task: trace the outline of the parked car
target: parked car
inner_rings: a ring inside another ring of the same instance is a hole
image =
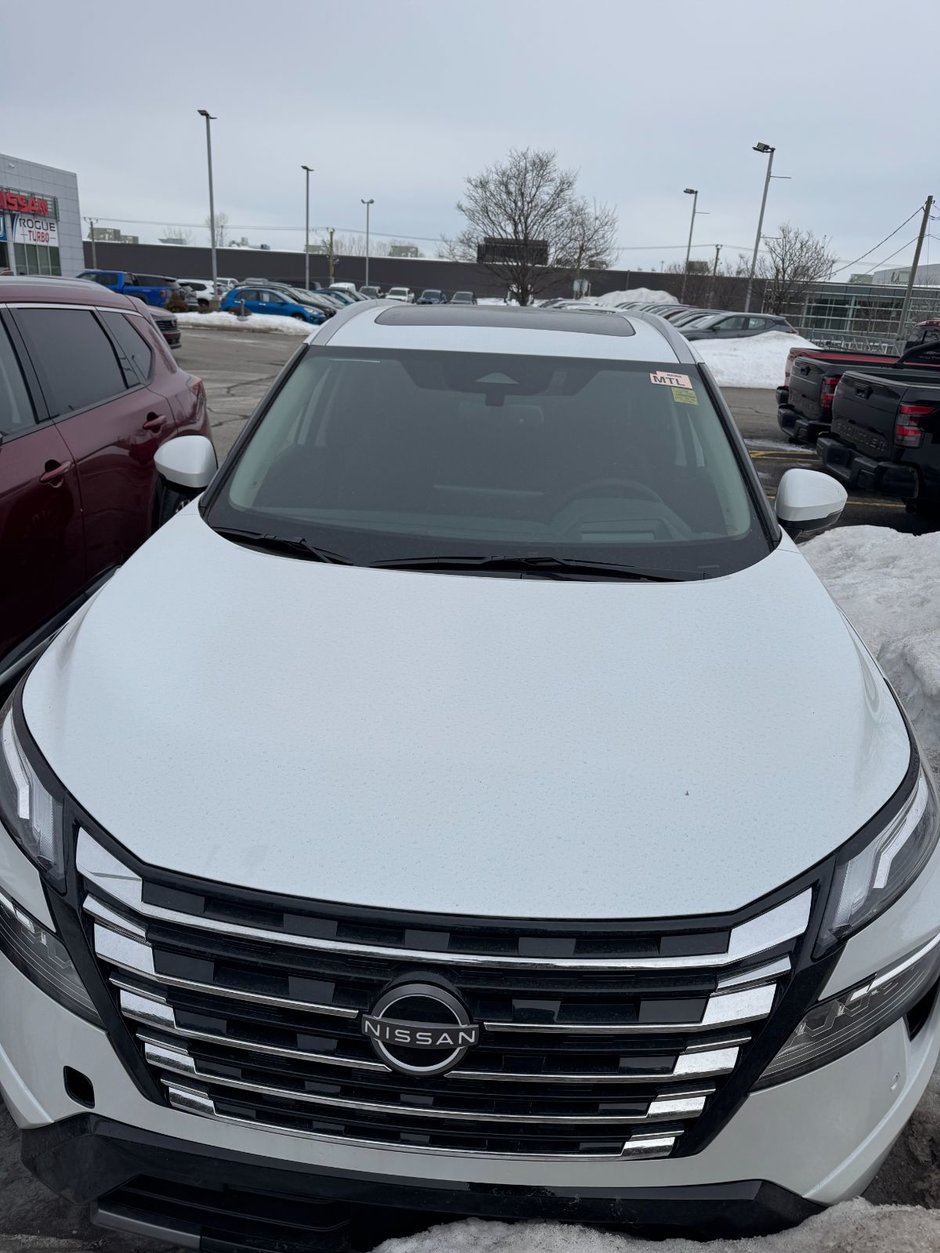
[[[736,338],[753,336],[771,332],[797,333],[787,319],[778,315],[737,313],[725,314],[720,313],[700,319],[693,324],[685,324],[682,334],[689,340],[713,338]]]
[[[327,294],[340,303],[343,307],[358,303],[357,295],[344,288],[340,288],[333,286],[326,288]]]
[[[337,281],[330,285],[332,289],[346,291],[354,295],[357,293],[357,288],[355,283],[348,281]]]
[[[923,343],[940,341],[940,318],[934,317],[922,321],[916,324],[910,339],[905,343],[905,350],[918,346]]]
[[[871,353],[836,352],[825,350],[808,350],[796,357],[789,370],[785,398],[778,405],[778,425],[791,442],[812,444],[831,428],[833,400],[839,381],[847,371],[861,371],[867,375],[892,374],[905,364],[905,357]],[[940,342],[936,342],[934,352],[927,349],[909,363],[911,367],[932,374],[940,381]]]
[[[273,286],[246,286],[233,289],[225,294],[220,303],[220,310],[225,312],[273,315],[288,317],[318,325],[329,316],[325,310],[309,301],[303,301],[287,289]]]
[[[160,486],[153,455],[164,442],[180,434],[210,437],[203,382],[179,369],[141,302],[77,280],[4,278],[0,280],[0,585],[4,611],[0,615],[0,687],[25,666],[70,616],[150,534],[179,498]]]
[[[712,317],[725,311],[711,309],[693,308],[675,316],[669,320],[678,328],[694,325],[703,319]]]
[[[386,299],[406,303],[415,303],[415,296],[413,291],[409,288],[401,286],[394,286],[389,288],[386,294]]]
[[[195,1247],[227,1247],[247,1229],[255,1247],[311,1247],[311,1227],[343,1222],[331,1197],[486,1216],[641,1223],[733,1234],[792,1223],[864,1188],[929,1084],[940,1045],[938,803],[932,778],[889,685],[792,540],[836,519],[846,494],[833,479],[799,467],[785,472],[772,511],[720,392],[690,346],[666,324],[586,311],[402,308],[351,308],[301,346],[212,482],[195,439],[172,441],[159,455],[163,473],[204,498],[160,530],[41,657],[0,717],[1,1085],[22,1133],[24,1161],[54,1190],[95,1202],[98,1221]],[[793,622],[813,644],[792,663]]]
[[[381,287],[374,285],[366,285],[360,288],[360,293],[370,299],[381,299],[383,295]]]
[[[474,293],[470,291],[456,291],[450,299],[450,303],[454,304],[473,305],[477,305],[477,299]]]
[[[79,279],[92,281],[113,291],[129,296],[136,296],[153,306],[165,306],[172,295],[172,280],[164,276],[146,275],[114,270],[88,269],[77,275]]]
[[[136,309],[147,316],[151,321],[170,349],[175,351],[181,344],[181,336],[177,316],[165,309],[158,309],[135,297],[129,297]]]
[[[816,448],[825,469],[851,489],[899,498],[915,511],[935,516],[940,509],[940,371],[914,367],[914,360],[936,351],[936,344],[928,340],[905,353],[898,368],[871,374],[865,369],[844,371],[834,391],[830,431],[819,435]]]
[[[439,289],[424,289],[415,303],[424,305],[431,304],[443,304],[447,303],[447,299],[443,291]]]
[[[222,290],[221,285],[217,289],[215,284],[210,280],[180,278],[178,282],[183,289],[192,293],[199,309],[209,309],[215,300],[217,301]]]

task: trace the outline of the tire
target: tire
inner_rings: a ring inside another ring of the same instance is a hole
[[[908,511],[925,518],[937,518],[940,514],[940,491],[921,488],[916,498],[910,501],[906,501],[905,505]]]
[[[296,313],[290,316],[295,320],[299,320],[305,323],[307,322],[307,319],[301,314]]]

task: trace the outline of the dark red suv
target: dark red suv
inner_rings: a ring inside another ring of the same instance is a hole
[[[0,278],[0,687],[17,673],[86,598],[146,539],[176,502],[158,478],[153,459],[159,444],[182,433],[211,436],[203,383],[179,368],[150,318],[129,298],[84,281],[41,278]]]

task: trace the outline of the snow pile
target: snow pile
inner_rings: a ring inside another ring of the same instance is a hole
[[[781,332],[770,332],[765,334],[734,339],[700,339],[692,342],[693,348],[711,368],[719,385],[727,387],[756,388],[774,388],[783,384],[786,360],[791,349],[797,347],[812,348],[817,346],[797,335]]]
[[[805,544],[801,549],[892,682],[936,770],[940,765],[940,533],[915,536],[880,527],[841,527]]]
[[[375,1253],[887,1253],[935,1253],[940,1246],[940,1212],[905,1206],[873,1206],[862,1200],[854,1200],[830,1209],[806,1221],[800,1227],[771,1236],[702,1242],[680,1239],[653,1241],[563,1224],[531,1223],[510,1224],[473,1220],[434,1227],[415,1236],[387,1240]]]
[[[261,315],[249,314],[243,318],[229,312],[210,312],[205,314],[195,313],[181,313],[176,315],[179,327],[193,327],[210,328],[231,331],[241,331],[245,330],[269,332],[276,331],[305,336],[310,334],[316,329],[314,325],[296,318],[274,315]]]
[[[628,301],[639,303],[660,303],[664,304],[678,303],[677,298],[668,292],[643,288],[621,291],[610,292],[596,298],[596,302],[603,305],[618,305]]]

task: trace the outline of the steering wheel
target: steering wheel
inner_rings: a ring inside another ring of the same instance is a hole
[[[593,495],[638,495],[643,498],[662,504],[662,497],[647,485],[632,479],[611,477],[594,479],[558,494],[551,500],[557,514],[571,502]],[[617,489],[615,493],[609,489]]]

